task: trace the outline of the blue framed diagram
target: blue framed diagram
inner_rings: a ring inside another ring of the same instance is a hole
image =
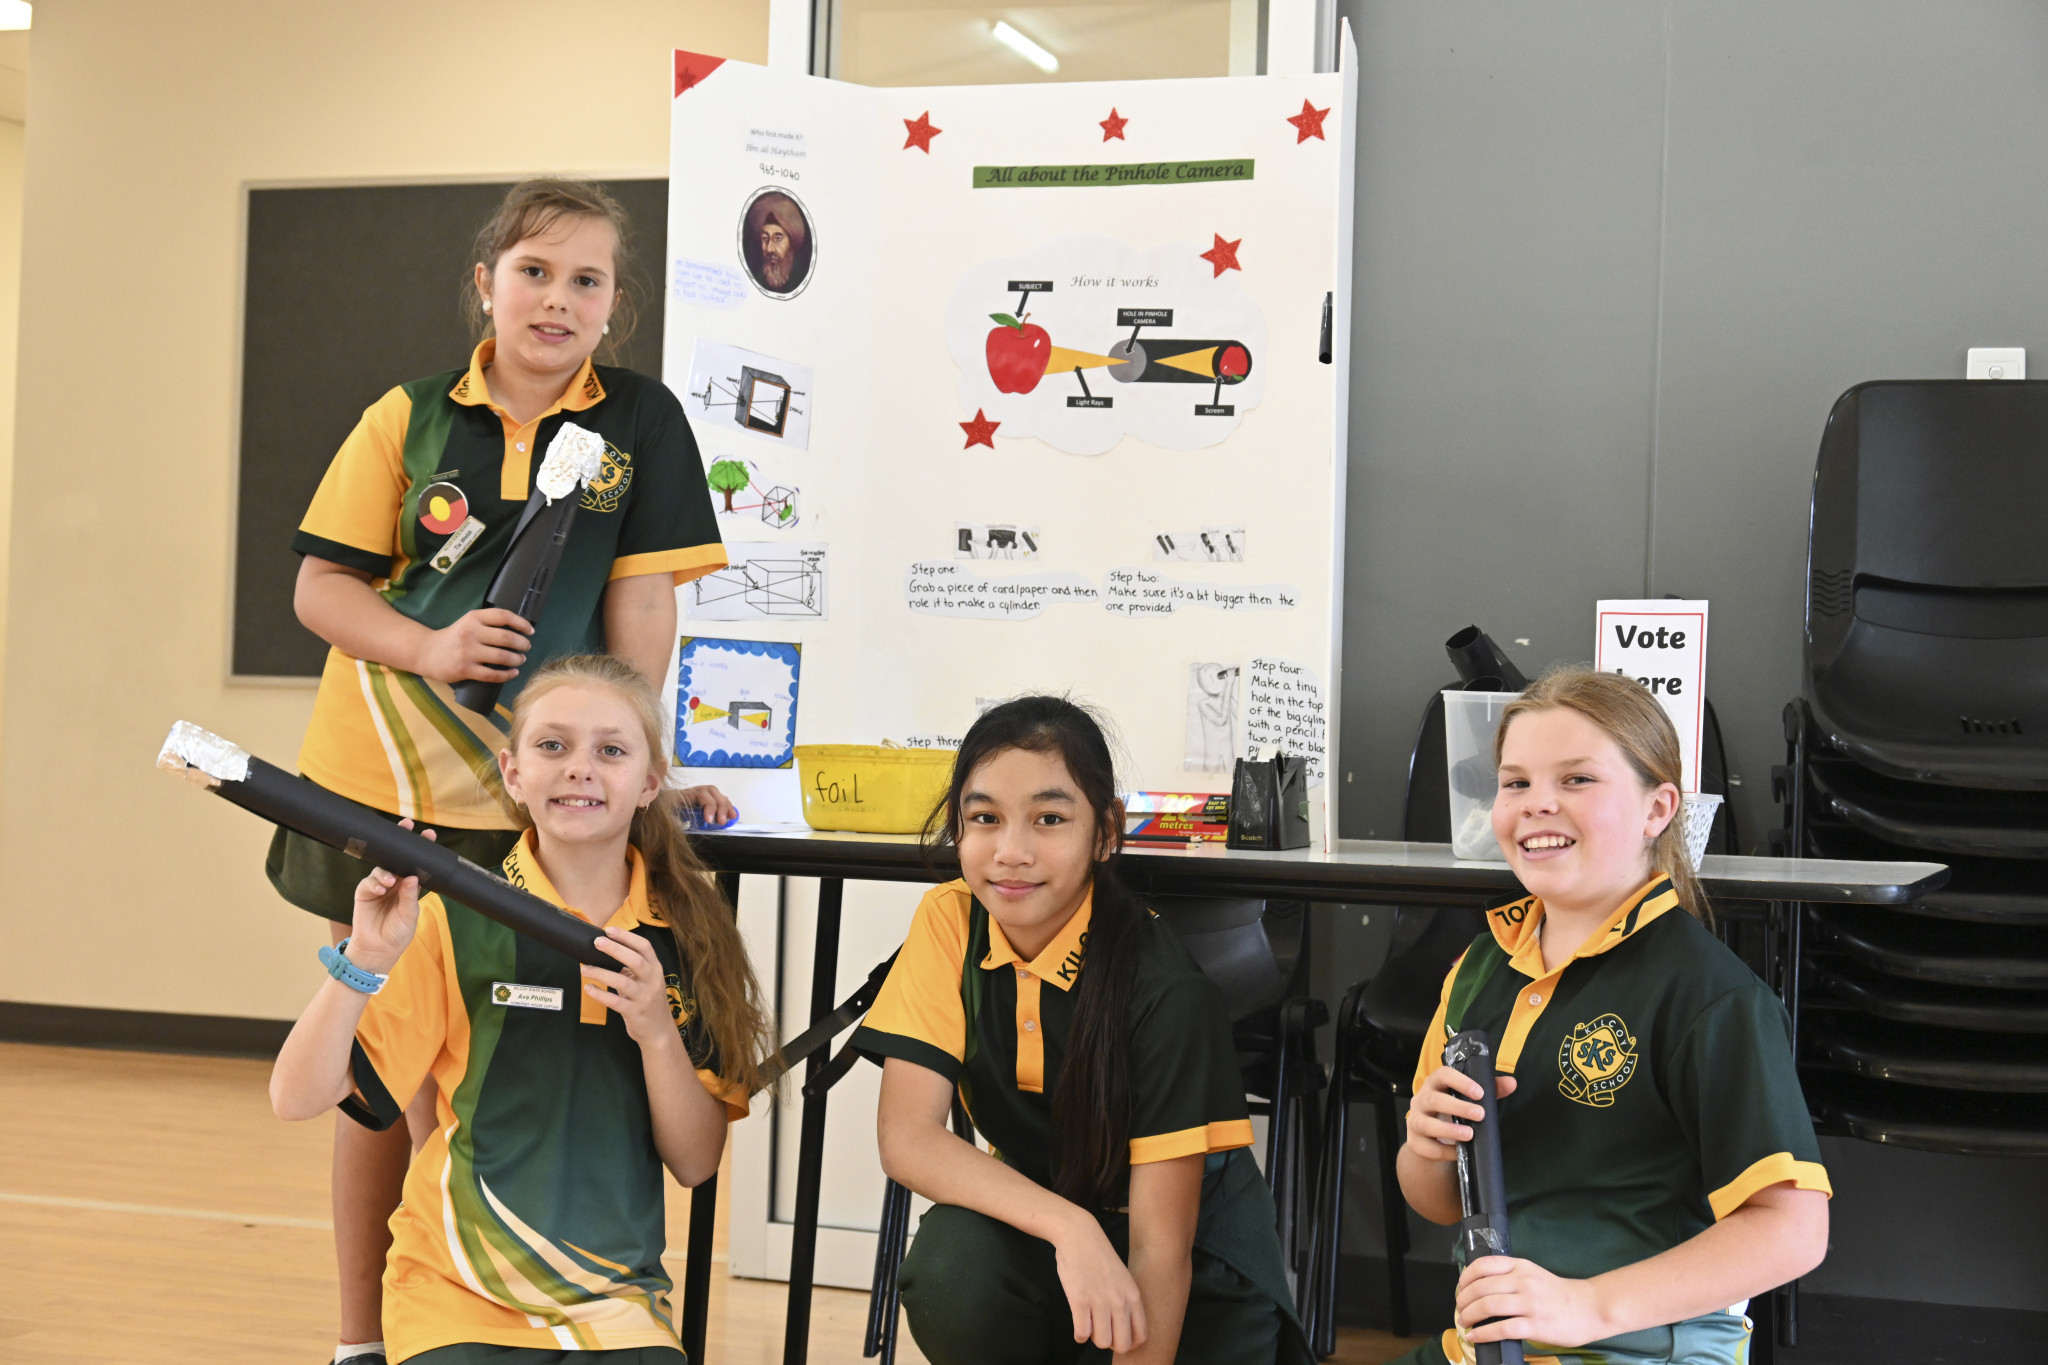
[[[674,764],[684,767],[729,768],[792,768],[801,658],[801,644],[683,636],[679,646]]]

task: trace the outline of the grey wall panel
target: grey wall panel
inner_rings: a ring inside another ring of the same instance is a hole
[[[1777,711],[1799,688],[1808,492],[1822,424],[1835,397],[1857,381],[1960,376],[1968,345],[2026,345],[2048,367],[2048,275],[2031,240],[2048,216],[2048,171],[2028,132],[2048,124],[2048,7],[2022,0],[1986,3],[1851,0],[1795,5],[1689,0],[1673,8],[1663,340],[1652,538],[1652,591],[1711,598],[1710,683],[1742,787],[1745,838],[1777,818],[1768,801],[1767,765],[1782,760]]]
[[[1594,599],[1637,594],[1642,585],[1655,326],[1664,33],[1659,9],[1618,2],[1508,8],[1466,0],[1424,6],[1397,0],[1351,9],[1362,61],[1346,598],[1343,753],[1345,835],[1398,837],[1407,760],[1427,695],[1450,673],[1441,641],[1476,619],[1530,668],[1590,656]]]

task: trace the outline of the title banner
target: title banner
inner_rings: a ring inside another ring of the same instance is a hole
[[[972,188],[1008,188],[1142,186],[1249,181],[1254,179],[1254,158],[1216,160],[1047,165],[974,166]]]

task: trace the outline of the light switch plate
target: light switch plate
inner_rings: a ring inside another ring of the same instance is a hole
[[[1970,379],[2026,379],[2026,348],[1971,347],[1967,350],[1965,378]]]

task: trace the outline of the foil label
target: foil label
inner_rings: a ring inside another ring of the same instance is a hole
[[[551,441],[536,480],[536,485],[550,504],[582,485],[586,486],[600,478],[606,444],[601,436],[572,422],[565,422]]]

